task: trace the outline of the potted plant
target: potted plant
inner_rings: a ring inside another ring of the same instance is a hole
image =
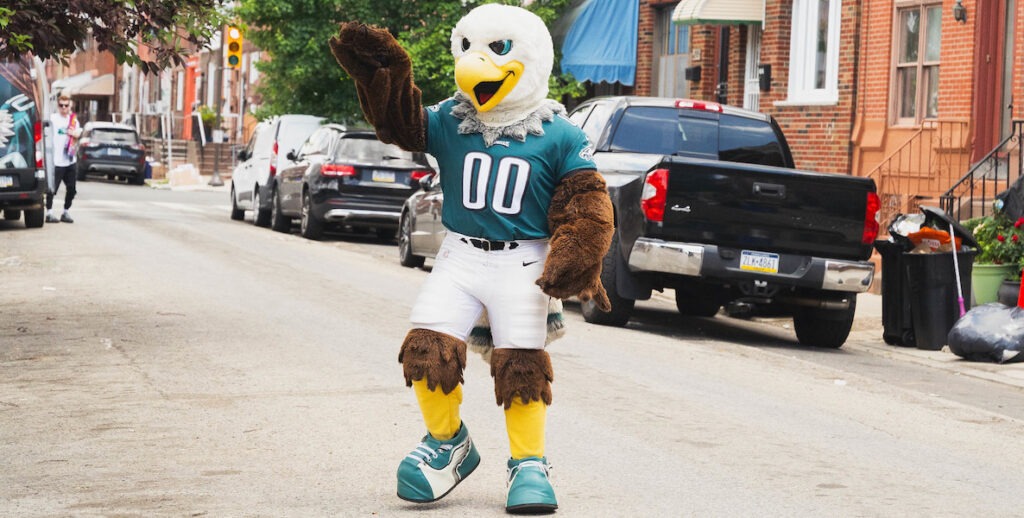
[[[1000,288],[1005,282],[1012,292],[1013,304],[1015,305],[1021,277],[1021,271],[1024,266],[1024,217],[1013,220],[1002,209],[1002,204],[997,202],[992,215],[972,219],[965,222],[964,227],[972,233],[979,246],[978,254],[975,258],[972,273],[972,283],[976,305],[997,301]]]

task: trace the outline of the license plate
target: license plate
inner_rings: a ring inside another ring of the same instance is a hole
[[[768,273],[778,273],[779,263],[779,254],[743,250],[741,254],[740,270],[754,271]]]
[[[395,173],[392,171],[386,171],[374,170],[372,173],[372,180],[376,182],[395,183]]]
[[[10,187],[14,185],[14,178],[11,176],[0,176],[0,188],[5,188]]]
[[[108,151],[108,155],[111,156],[120,156],[121,154],[121,149],[119,148],[109,148]]]

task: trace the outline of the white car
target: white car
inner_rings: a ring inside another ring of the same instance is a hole
[[[259,226],[269,227],[271,219],[271,199],[269,186],[273,177],[279,172],[293,165],[293,161],[288,158],[290,152],[297,150],[309,136],[324,122],[324,118],[310,115],[289,114],[271,118],[257,125],[246,147],[239,152],[239,162],[234,169],[231,178],[231,220],[243,220],[246,210],[254,210],[254,223]]]

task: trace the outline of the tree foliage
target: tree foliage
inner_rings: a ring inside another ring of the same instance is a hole
[[[14,58],[30,53],[42,59],[55,59],[65,63],[70,54],[84,42],[91,39],[97,43],[99,50],[111,52],[119,62],[137,65],[145,72],[154,72],[169,66],[183,64],[183,57],[193,48],[205,46],[225,19],[219,8],[224,0],[6,0],[0,10],[0,59]]]
[[[355,20],[387,28],[412,56],[415,82],[422,91],[424,104],[436,103],[455,92],[454,65],[450,51],[450,33],[456,22],[482,1],[418,0],[243,0],[236,13],[247,26],[249,39],[270,56],[257,65],[263,76],[259,91],[263,104],[262,116],[286,113],[307,113],[325,116],[332,120],[360,124],[363,120],[352,81],[336,63],[326,43],[335,33],[340,22]],[[573,0],[536,0],[528,8],[538,14],[549,26]],[[551,96],[561,100],[563,95],[582,96],[583,88],[569,76],[552,75]],[[520,4],[513,0],[503,0],[508,4]]]

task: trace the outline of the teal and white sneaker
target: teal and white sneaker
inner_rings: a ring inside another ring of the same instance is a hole
[[[427,434],[422,441],[401,463],[398,469],[398,497],[404,500],[420,503],[433,502],[445,496],[466,477],[476,469],[480,462],[480,458],[464,422],[458,433],[450,440],[440,441]]]
[[[550,467],[544,457],[529,457],[522,459],[509,459],[508,464],[508,489],[506,511],[513,514],[538,514],[554,512],[558,507],[554,492],[549,480],[549,473]]]

